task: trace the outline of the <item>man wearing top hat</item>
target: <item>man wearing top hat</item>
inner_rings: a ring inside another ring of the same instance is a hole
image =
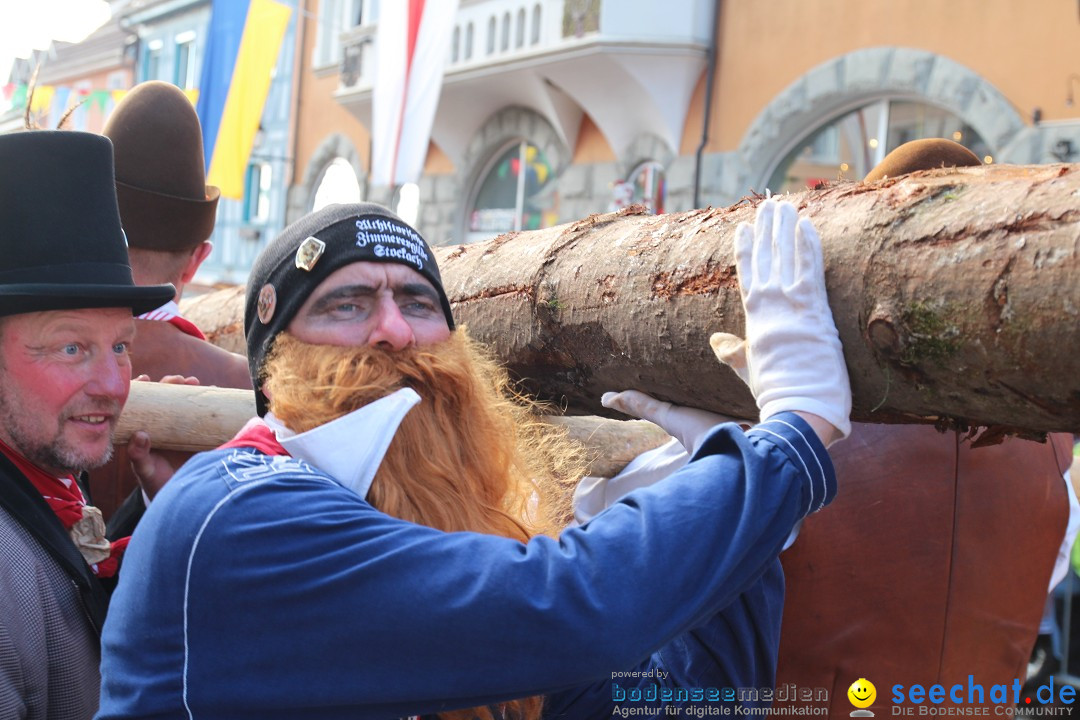
[[[81,474],[108,461],[112,451],[112,433],[128,393],[131,376],[129,348],[135,334],[132,316],[159,306],[174,295],[172,285],[135,286],[129,266],[116,203],[111,145],[107,139],[86,133],[39,131],[0,136],[0,225],[3,236],[0,258],[0,718],[86,720],[98,707],[99,638],[108,600],[106,586],[116,573],[121,544],[104,541],[102,519],[78,485]]]

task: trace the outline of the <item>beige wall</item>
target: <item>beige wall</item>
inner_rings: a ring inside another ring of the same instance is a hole
[[[720,35],[708,153],[736,150],[756,115],[779,93],[814,66],[858,49],[882,46],[903,46],[937,53],[965,66],[986,79],[1008,98],[1022,117],[1030,119],[1033,108],[1041,108],[1044,120],[1080,118],[1080,82],[1076,87],[1078,104],[1069,109],[1064,103],[1070,73],[1080,73],[1080,11],[1076,0],[768,0],[725,0],[719,22]],[[700,83],[688,116],[681,155],[692,154],[700,137],[704,86]]]
[[[573,152],[572,164],[584,164],[610,162],[615,161],[616,157],[606,139],[592,120],[587,114],[583,114],[576,145]]]
[[[349,137],[361,158],[365,168],[369,168],[370,136],[367,129],[332,97],[339,83],[337,71],[319,78],[312,72],[311,61],[316,41],[316,23],[311,20],[318,15],[319,0],[306,0],[306,11],[300,16],[303,23],[304,43],[299,55],[301,64],[297,76],[300,82],[299,97],[299,106],[296,119],[296,170],[293,183],[300,182],[306,173],[313,154],[323,141],[331,134],[338,133]]]

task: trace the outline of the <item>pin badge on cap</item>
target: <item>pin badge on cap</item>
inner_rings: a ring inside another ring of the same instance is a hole
[[[259,319],[264,325],[269,323],[273,317],[276,307],[276,292],[274,286],[268,283],[261,288],[259,294],[257,301],[257,315]]]
[[[324,242],[312,236],[308,236],[298,248],[295,259],[295,264],[297,268],[307,271],[311,271],[314,267],[323,253],[326,246]]]

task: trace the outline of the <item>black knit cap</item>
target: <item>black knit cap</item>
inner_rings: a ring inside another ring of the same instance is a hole
[[[440,273],[431,249],[419,233],[385,207],[370,203],[331,205],[304,217],[287,227],[257,257],[248,280],[244,320],[249,368],[255,389],[257,412],[261,416],[267,412],[267,402],[260,389],[263,363],[276,335],[287,327],[310,295],[330,274],[347,265],[358,262],[383,262],[403,264],[418,272],[433,285],[438,294],[448,326],[452,331],[455,326],[449,302],[442,285]]]

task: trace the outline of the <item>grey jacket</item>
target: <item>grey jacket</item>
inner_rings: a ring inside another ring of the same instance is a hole
[[[107,604],[107,594],[81,557],[64,528],[34,487],[4,456],[0,455],[0,718],[26,720],[90,720],[97,709],[99,693],[100,630]]]

